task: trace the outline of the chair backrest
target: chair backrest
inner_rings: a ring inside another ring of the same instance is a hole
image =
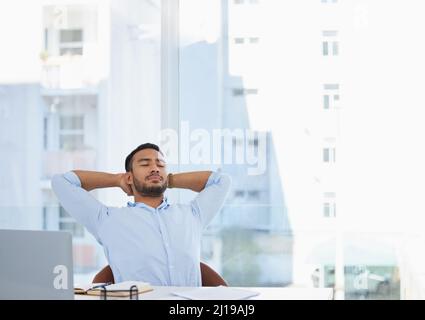
[[[200,262],[201,276],[202,282],[202,286],[207,287],[218,286],[222,285],[223,286],[228,286],[228,285],[224,279],[224,278],[208,265],[206,263]]]
[[[201,262],[200,265],[201,270],[202,286],[217,286],[221,285],[223,286],[227,286],[226,282],[217,272],[205,263]],[[96,274],[92,281],[94,283],[104,283],[109,282],[114,283],[114,277],[111,269],[109,265],[106,265],[100,272]]]

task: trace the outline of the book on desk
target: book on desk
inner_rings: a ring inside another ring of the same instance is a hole
[[[103,294],[113,297],[126,297],[130,296],[134,293],[139,294],[151,291],[154,289],[149,283],[136,281],[126,281],[119,283],[114,284],[104,283],[94,283],[82,285],[76,285],[74,288],[74,294],[80,294],[95,295],[99,296]]]

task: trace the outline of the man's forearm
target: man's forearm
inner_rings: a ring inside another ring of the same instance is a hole
[[[213,173],[210,171],[200,171],[196,172],[192,172],[173,174],[169,182],[169,186],[173,188],[178,188],[189,189],[196,192],[200,192],[204,189],[209,177]]]
[[[101,172],[74,170],[73,172],[78,176],[81,182],[82,188],[88,191],[95,189],[102,188],[115,187],[119,187],[119,183],[121,174],[113,174]]]

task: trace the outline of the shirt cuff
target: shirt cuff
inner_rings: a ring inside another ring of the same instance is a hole
[[[81,182],[77,174],[72,171],[66,172],[63,176],[67,181],[74,185],[78,187],[81,187]]]
[[[205,186],[205,188],[209,187],[210,185],[217,184],[219,181],[221,177],[221,174],[219,172],[213,171],[211,175],[209,177]]]

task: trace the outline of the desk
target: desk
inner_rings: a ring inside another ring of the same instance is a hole
[[[241,289],[257,291],[261,294],[250,299],[251,300],[331,300],[333,297],[333,290],[330,288],[287,288],[265,287],[251,287],[249,288],[245,287]],[[153,286],[154,291],[143,293],[139,295],[139,300],[186,300],[186,299],[170,294],[174,291],[180,291],[194,289],[190,287],[175,287]],[[100,296],[84,295],[75,295],[75,300],[99,300]],[[108,297],[108,300],[117,299],[121,299],[128,300],[129,298],[124,298]]]

